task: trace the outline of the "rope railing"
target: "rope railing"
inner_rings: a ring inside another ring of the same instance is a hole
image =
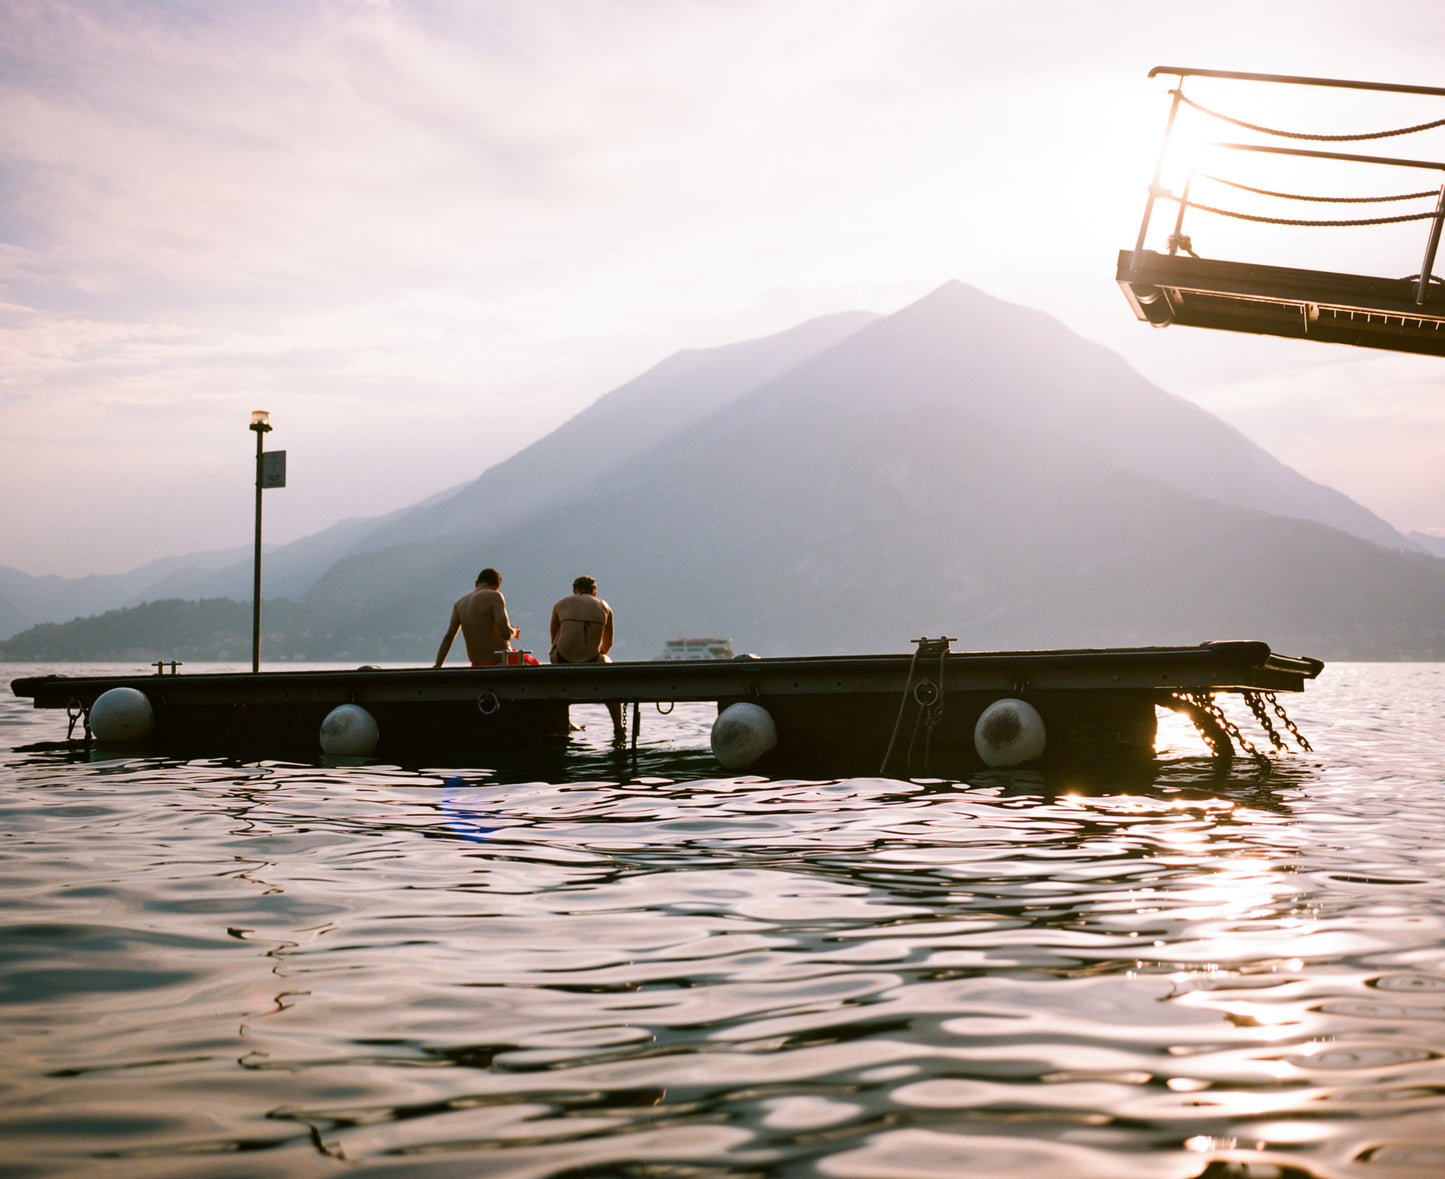
[[[1297,219],[1273,217],[1224,209],[1170,195],[1168,199],[1179,200],[1182,207],[1245,221],[1295,227],[1341,228],[1384,225],[1421,220],[1432,220],[1438,217],[1437,213],[1431,212],[1362,219]]]
[[[1160,194],[1167,199],[1180,201],[1183,207],[1246,221],[1295,227],[1341,228],[1393,224],[1434,218],[1439,215],[1433,211],[1368,218],[1339,219],[1286,218],[1247,213],[1206,204],[1189,199],[1187,192],[1182,198],[1166,191]],[[1377,196],[1327,196],[1279,192],[1252,186],[1214,175],[1201,173],[1197,178],[1256,195],[1296,202],[1346,204],[1392,203],[1440,197],[1440,190],[1424,190],[1419,192]]]
[[[1309,195],[1286,193],[1254,187],[1211,174],[1200,173],[1199,178],[1247,192],[1270,197],[1303,202],[1342,203],[1387,203],[1438,197],[1438,190],[1434,189],[1410,193],[1378,196],[1359,196],[1353,197]]]
[[[1285,130],[1252,123],[1227,115],[1204,106],[1184,94],[1182,87],[1170,92],[1186,105],[1212,118],[1255,132],[1282,138],[1322,142],[1358,142],[1403,136],[1445,126],[1445,118],[1402,128],[1372,132],[1336,134],[1321,134]]]
[[[1181,249],[1198,258],[1182,228],[1186,209],[1247,222],[1290,227],[1339,229],[1382,226],[1421,221],[1431,222],[1429,240],[1418,276],[1417,303],[1423,303],[1434,277],[1431,273],[1445,221],[1445,188],[1379,196],[1345,196],[1285,192],[1199,172],[1191,173],[1180,195],[1160,186],[1161,175],[1180,106],[1186,106],[1200,114],[1264,136],[1327,143],[1359,142],[1407,136],[1445,127],[1445,117],[1385,130],[1332,134],[1287,129],[1249,121],[1203,105],[1183,93],[1185,76],[1387,91],[1434,99],[1445,95],[1445,90],[1336,80],[1155,67],[1150,76],[1172,72],[1180,81],[1169,93],[1173,101],[1135,250],[1136,257],[1143,252],[1155,199],[1176,201],[1178,210],[1168,242],[1170,255]],[[1433,210],[1372,217],[1289,217],[1242,211],[1191,199],[1191,190],[1196,178],[1270,200],[1332,204],[1379,204],[1436,198]],[[1393,159],[1320,150],[1241,142],[1213,144],[1215,148],[1309,158],[1372,166],[1422,168],[1445,173],[1445,163],[1415,159]]]

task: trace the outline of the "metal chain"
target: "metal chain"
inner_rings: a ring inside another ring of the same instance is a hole
[[[1313,748],[1289,716],[1273,692],[1257,690],[1244,690],[1241,694],[1276,750],[1289,751],[1289,744],[1279,732],[1267,709],[1272,708],[1275,715],[1294,739],[1300,750],[1313,753]],[[1268,760],[1224,713],[1213,693],[1201,692],[1176,692],[1174,697],[1188,703],[1211,718],[1221,731],[1257,760],[1264,762]],[[1191,716],[1196,728],[1215,757],[1223,754],[1215,733],[1196,716]]]
[[[1236,724],[1225,714],[1212,693],[1205,692],[1187,693],[1187,698],[1198,707],[1210,715],[1235,743],[1258,761],[1267,762],[1267,757],[1241,732]]]
[[[1274,749],[1279,750],[1288,750],[1288,745],[1275,728],[1262,700],[1258,690],[1247,690],[1242,693],[1245,700],[1257,720],[1265,731]]]
[[[1273,709],[1302,750],[1308,752],[1313,752],[1312,747],[1278,701],[1274,692],[1264,692],[1263,699],[1274,708]]]
[[[1196,730],[1209,748],[1213,757],[1220,757],[1223,753],[1213,731],[1200,722],[1199,718],[1192,713],[1188,713],[1190,720],[1194,723]],[[1205,707],[1197,701],[1194,694],[1180,692],[1173,694],[1175,699],[1193,705],[1196,709]]]

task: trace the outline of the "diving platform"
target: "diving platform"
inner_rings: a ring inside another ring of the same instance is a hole
[[[1138,319],[1159,328],[1180,325],[1429,355],[1445,355],[1445,285],[1433,274],[1445,210],[1445,88],[1160,66],[1148,75],[1177,77],[1162,143],[1134,249],[1119,251],[1115,278]],[[1346,260],[1363,258],[1394,269],[1397,278],[1323,269],[1307,269],[1222,257],[1231,241],[1262,250],[1261,232],[1276,246],[1285,234],[1328,229],[1336,246],[1347,239]],[[1397,137],[1428,143],[1435,159],[1338,151],[1336,145]],[[1287,128],[1244,119],[1264,119],[1252,107],[1308,112],[1303,119],[1339,118],[1351,129]],[[1248,134],[1244,140],[1206,142],[1203,132],[1222,123]],[[1289,103],[1270,103],[1274,88],[1289,88]],[[1328,148],[1284,146],[1280,139],[1329,144]],[[1174,205],[1172,218],[1155,217],[1160,203]],[[1318,97],[1354,92],[1330,106]],[[1250,230],[1231,230],[1230,221],[1250,224]],[[1359,126],[1372,117],[1384,125]]]
[[[1437,296],[1437,302],[1416,303],[1417,283],[1414,279],[1389,279],[1225,261],[1144,251],[1120,250],[1115,277],[1137,318],[1160,328],[1178,325],[1441,356],[1445,354],[1445,296]]]

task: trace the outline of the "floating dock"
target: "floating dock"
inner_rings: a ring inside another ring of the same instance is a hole
[[[383,669],[77,677],[50,675],[14,680],[12,690],[38,707],[66,711],[69,741],[137,747],[182,756],[236,755],[312,759],[328,751],[402,763],[485,762],[496,750],[545,745],[565,748],[572,704],[615,703],[631,709],[631,742],[636,744],[644,706],[706,701],[719,709],[712,744],[724,768],[806,776],[958,774],[988,764],[1075,759],[1116,752],[1153,753],[1157,706],[1187,713],[1221,757],[1252,746],[1216,705],[1219,693],[1242,694],[1277,747],[1282,744],[1267,707],[1297,736],[1272,694],[1299,691],[1324,667],[1319,660],[1277,655],[1262,641],[1209,642],[1199,646],[969,653],[952,652],[946,639],[922,639],[912,654],[623,663],[524,667]],[[756,752],[737,754],[719,749],[723,717],[760,719],[766,728]],[[1038,750],[1010,746],[1036,739]]]

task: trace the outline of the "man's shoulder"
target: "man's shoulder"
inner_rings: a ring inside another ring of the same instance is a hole
[[[461,596],[455,604],[457,608],[463,608],[469,604],[493,602],[502,599],[502,594],[499,590],[488,587],[478,587]]]

